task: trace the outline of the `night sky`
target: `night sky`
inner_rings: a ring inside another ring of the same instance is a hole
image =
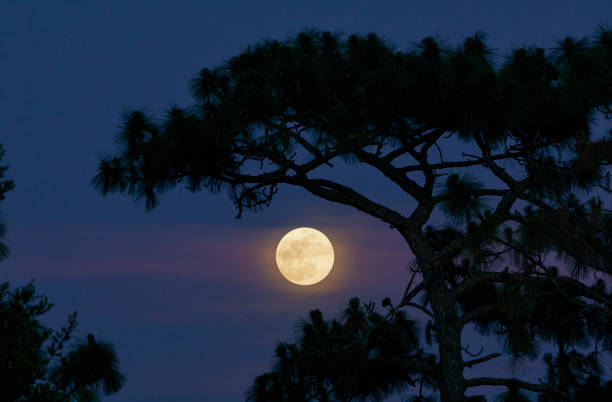
[[[514,46],[535,45],[550,48],[564,35],[589,36],[599,24],[611,22],[612,1],[328,1],[140,1],[2,1],[0,7],[0,141],[6,148],[10,175],[17,184],[2,206],[9,228],[7,242],[13,252],[0,266],[0,280],[21,286],[34,277],[38,288],[56,304],[45,320],[57,328],[73,310],[79,310],[80,337],[90,332],[115,344],[128,384],[110,401],[239,401],[255,376],[270,368],[275,342],[292,338],[297,320],[313,308],[321,308],[327,316],[337,315],[351,296],[378,302],[384,297],[399,298],[409,276],[410,252],[398,234],[374,219],[349,208],[319,200],[301,190],[283,187],[269,209],[259,213],[247,213],[242,220],[234,219],[236,211],[226,196],[177,190],[164,196],[160,206],[148,215],[142,205],[122,196],[101,197],[90,184],[101,152],[112,151],[122,111],[130,107],[145,107],[159,117],[172,105],[189,105],[188,82],[202,67],[215,67],[260,39],[283,39],[308,27],[350,33],[378,33],[399,49],[408,49],[425,36],[435,35],[453,46],[478,29],[487,32],[490,46],[502,55]],[[274,265],[274,248],[284,233],[298,226],[314,226],[328,235],[336,249],[336,265],[327,279],[312,287],[299,287],[283,279]],[[404,211],[412,205],[409,198],[383,181],[381,176],[359,167],[337,167],[330,173],[383,203]],[[528,377],[528,369],[498,363],[488,370],[512,370]],[[495,341],[484,345],[494,349]]]

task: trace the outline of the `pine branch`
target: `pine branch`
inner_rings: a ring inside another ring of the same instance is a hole
[[[392,209],[372,201],[354,190],[348,187],[332,181],[324,179],[308,179],[304,177],[296,177],[285,180],[286,183],[301,186],[313,194],[321,197],[330,201],[352,206],[359,210],[390,224],[397,228],[401,228],[407,225],[407,218]]]
[[[430,167],[435,170],[451,169],[454,168],[467,167],[483,165],[485,163],[484,160],[473,155],[465,154],[464,152],[463,156],[471,157],[478,159],[471,160],[457,161],[441,162],[433,164],[430,164]],[[492,155],[490,160],[513,159],[519,157],[524,154],[520,152],[505,152],[507,153]],[[421,171],[423,167],[420,165],[412,165],[399,168],[402,172],[406,173],[410,172]]]
[[[465,380],[466,388],[481,386],[494,386],[517,387],[530,391],[555,395],[569,401],[571,399],[570,395],[563,391],[551,386],[542,384],[535,384],[512,378],[507,379],[503,378],[485,377],[479,377]]]
[[[397,185],[416,200],[421,201],[428,195],[423,188],[414,181],[408,178],[402,170],[393,166],[390,162],[386,162],[383,158],[379,158],[372,154],[361,149],[354,152],[358,157],[368,164],[376,168]]]
[[[502,356],[502,354],[498,352],[497,352],[487,355],[483,356],[483,357],[471,360],[465,361],[463,362],[463,366],[466,367],[470,368],[473,366],[496,358]]]

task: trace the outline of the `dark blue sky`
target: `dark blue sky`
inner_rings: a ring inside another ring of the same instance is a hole
[[[269,368],[275,342],[292,336],[296,319],[318,306],[329,314],[336,314],[353,294],[378,301],[385,296],[399,297],[411,256],[404,243],[386,226],[346,208],[330,205],[296,189],[283,189],[269,210],[236,221],[233,207],[226,197],[176,191],[163,198],[161,206],[151,214],[125,197],[100,197],[90,185],[100,152],[111,149],[122,109],[145,106],[158,115],[174,104],[188,104],[187,81],[203,66],[213,67],[244,49],[248,44],[264,38],[282,38],[308,27],[349,33],[378,33],[402,50],[428,35],[437,35],[454,45],[478,29],[489,33],[489,44],[502,54],[514,46],[536,44],[547,47],[566,34],[581,36],[592,33],[597,24],[611,22],[612,1],[599,1],[268,1],[149,1],[145,2],[105,1],[2,2],[0,6],[0,111],[0,142],[7,148],[11,174],[18,186],[2,206],[9,224],[10,258],[0,265],[0,280],[23,284],[32,277],[56,305],[47,320],[57,326],[71,310],[79,310],[82,335],[91,331],[116,344],[129,383],[112,401],[239,401],[254,376]],[[338,250],[337,265],[328,279],[314,288],[295,287],[281,278],[273,264],[274,245],[289,228],[307,225],[326,231]],[[360,183],[362,190],[391,205],[410,205],[400,192],[381,185],[377,175],[346,167],[338,173],[347,184]]]

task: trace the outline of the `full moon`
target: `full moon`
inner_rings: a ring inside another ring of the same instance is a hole
[[[299,285],[312,285],[317,283],[324,279],[330,272],[334,261],[334,253],[332,245],[329,239],[321,232],[312,228],[302,227],[288,232],[280,241],[276,250],[276,260],[278,268],[284,277],[289,281]]]

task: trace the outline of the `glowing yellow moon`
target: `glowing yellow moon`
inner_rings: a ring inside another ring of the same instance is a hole
[[[321,232],[315,229],[306,227],[301,227],[288,232],[280,241],[276,250],[276,260],[278,268],[284,277],[291,282],[300,285],[312,285],[321,281],[330,273],[334,260],[334,253],[332,245],[329,239]]]

